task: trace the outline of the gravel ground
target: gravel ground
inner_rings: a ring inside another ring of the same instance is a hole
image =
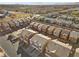
[[[8,55],[8,56],[13,57],[20,57],[20,55],[17,55],[16,50],[17,52],[18,44],[20,42],[18,42],[13,45],[12,44],[11,42],[7,40],[8,35],[4,35],[6,36],[1,36],[0,39],[0,45],[5,51]]]

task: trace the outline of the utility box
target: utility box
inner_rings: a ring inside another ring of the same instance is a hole
[[[20,26],[19,22],[16,20],[12,21],[15,23],[16,28],[19,28]]]
[[[56,27],[52,26],[50,26],[47,31],[47,33],[51,35],[51,33],[52,35]]]
[[[43,25],[42,28],[42,32],[45,33],[46,33],[48,28],[49,28],[49,25]]]
[[[74,57],[79,57],[79,48],[77,48],[74,54]]]
[[[38,31],[40,31],[41,33],[42,29],[42,28],[44,24],[40,24],[38,27]]]
[[[40,52],[43,52],[48,41],[49,40],[50,40],[52,39],[48,37],[41,34],[37,34],[33,36],[30,40],[31,44],[35,46],[39,51],[40,49]]]
[[[33,27],[35,23],[36,22],[32,22],[31,24],[30,22],[30,27],[33,28]]]
[[[32,38],[33,35],[37,34],[37,32],[30,29],[26,29],[24,30],[23,30],[21,34],[19,35],[21,35],[21,39],[25,42],[28,42],[25,44],[31,43],[29,42],[30,38]]]
[[[38,28],[39,23],[35,23],[33,26],[33,28],[37,30]]]
[[[3,32],[1,33],[5,35],[6,34],[12,31],[11,30],[11,29],[8,23],[1,23],[1,28]]]
[[[72,46],[69,45],[61,42],[56,39],[54,40],[50,40],[47,45],[46,49],[46,53],[47,55],[45,56],[49,56],[54,57],[52,56],[56,57],[58,56],[59,57],[68,57],[71,51],[72,47]]]
[[[25,26],[25,23],[21,20],[17,21],[19,22],[19,28],[23,28],[21,27]]]
[[[73,31],[70,33],[69,40],[73,43],[79,43],[79,32]]]
[[[12,20],[8,22],[9,25],[12,30],[16,28],[16,25],[15,24]]]
[[[12,44],[15,43],[20,40],[20,36],[21,32],[25,29],[21,29],[19,30],[14,32],[10,34],[9,35],[7,40],[11,40],[10,41]]]
[[[66,41],[68,41],[69,37],[68,39],[70,32],[70,30],[64,29],[63,29],[61,33],[60,38]]]
[[[60,36],[62,29],[63,28],[56,28],[53,33],[54,36],[59,37],[60,37]]]

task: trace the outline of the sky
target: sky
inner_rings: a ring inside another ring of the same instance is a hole
[[[45,4],[50,5],[55,4],[59,2],[60,2],[61,5],[61,1],[63,5],[64,4],[67,2],[79,2],[79,0],[0,0],[0,4],[22,4],[35,5],[41,5],[39,4],[43,5],[47,5]]]

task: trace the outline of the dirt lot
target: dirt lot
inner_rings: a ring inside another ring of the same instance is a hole
[[[16,50],[17,52],[18,42],[16,44],[12,45],[10,41],[6,40],[7,38],[7,34],[6,36],[0,37],[0,44],[1,46],[5,51],[8,55],[8,56],[12,57],[16,56],[14,57],[19,57],[21,55],[17,55]]]

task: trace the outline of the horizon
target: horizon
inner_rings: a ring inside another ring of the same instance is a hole
[[[7,5],[11,4],[15,5],[13,4],[24,5],[73,5],[71,4],[75,5],[73,4],[79,4],[79,2],[0,2],[0,4],[5,4],[3,5],[9,4]]]

